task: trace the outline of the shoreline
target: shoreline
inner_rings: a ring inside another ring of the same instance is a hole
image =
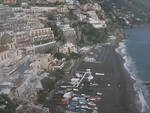
[[[134,65],[132,61],[132,59],[129,55],[128,57],[128,53],[126,51],[126,46],[124,42],[124,40],[120,40],[122,41],[118,42],[118,44],[116,48],[116,53],[121,57],[122,61],[122,63],[129,76],[132,81],[133,90],[135,94],[134,93],[135,97],[134,96],[135,100],[135,107],[137,107],[137,109],[138,109],[140,113],[149,113],[149,101],[147,101],[148,95],[145,95],[146,92],[147,94],[147,90],[146,88],[142,82],[142,80],[135,75],[138,73],[136,73]],[[120,45],[121,42],[124,45]],[[122,50],[124,51],[126,52],[122,52]],[[133,71],[132,69],[133,67]]]
[[[103,110],[98,112],[109,113],[117,113],[115,112],[122,113],[140,113],[137,108],[135,100],[136,100],[136,93],[134,89],[134,82],[131,77],[127,70],[125,69],[124,65],[124,61],[120,54],[119,54],[115,51],[116,47],[117,46],[110,47],[112,46],[107,46],[103,48],[106,53],[102,56],[99,57],[104,57],[105,61],[105,62],[99,64],[89,63],[83,63],[77,68],[82,71],[87,68],[89,68],[93,70],[95,74],[95,72],[102,72],[106,73],[106,74],[105,78],[101,79],[97,78],[97,80],[100,85],[101,89],[99,89],[100,93],[102,91],[106,97],[104,97],[101,103],[98,103],[98,106]],[[110,83],[112,86],[109,90],[106,86],[107,83]],[[96,54],[98,53],[94,51],[93,53]],[[108,109],[109,107],[109,111]]]
[[[140,113],[140,110],[138,105],[137,104],[137,100],[135,99],[138,99],[137,95],[138,93],[135,89],[134,87],[136,80],[132,78],[132,76],[130,72],[126,69],[125,64],[126,66],[126,61],[125,60],[121,54],[122,53],[117,52],[116,49],[120,48],[119,47],[119,45],[118,43],[118,47],[115,48],[116,55],[117,53],[118,59],[119,59],[121,64],[121,69],[122,67],[125,73],[126,73],[125,78],[126,82],[127,80],[129,84],[128,85],[126,84],[129,89],[127,90],[130,90],[125,93],[129,93],[129,94],[130,96],[129,102],[130,100],[132,105],[133,104],[135,110],[137,110],[137,111],[133,113]],[[132,92],[130,93],[128,92]]]
[[[138,107],[136,99],[138,98],[137,95],[137,93],[134,87],[135,82],[136,82],[132,77],[130,72],[126,69],[125,64],[126,63],[125,58],[124,60],[120,53],[115,50],[119,47],[119,44],[122,40],[119,42],[118,41],[118,45],[114,48],[114,51],[116,55],[116,57],[121,65],[120,64],[122,71],[123,69],[123,73],[125,74],[121,74],[124,76],[122,76],[124,79],[126,83],[125,82],[126,87],[125,98],[127,99],[126,102],[127,100],[127,105],[130,111],[127,113],[140,113],[140,111]]]
[[[126,62],[127,63],[125,59],[122,57],[126,57],[121,54],[122,47],[120,51],[116,49],[119,49],[120,47],[120,43],[124,43],[122,42],[124,41],[128,38],[126,33],[124,31],[122,32],[119,33],[125,37],[118,38],[116,41],[116,44],[114,50],[117,55],[118,59],[120,60],[121,66],[126,74],[125,76],[126,78],[125,80],[129,81],[129,86],[128,84],[129,89],[130,90],[125,93],[129,93],[130,91],[133,93],[130,93],[130,98],[132,98],[128,100],[130,101],[129,103],[133,104],[133,108],[131,108],[133,111],[133,113],[141,113],[140,109],[139,107],[143,106],[138,104],[140,103],[137,103],[137,99],[140,101],[138,94],[138,90],[137,92],[135,88],[136,79],[134,78],[133,77],[131,71],[130,73],[126,66]],[[133,27],[132,28],[132,29],[140,26],[136,25]],[[139,27],[143,27],[146,25],[143,25]],[[131,29],[130,27],[128,28],[124,28],[127,29]]]

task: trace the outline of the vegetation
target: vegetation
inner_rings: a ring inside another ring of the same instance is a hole
[[[48,105],[50,103],[47,99],[49,92],[53,90],[54,88],[55,90],[56,83],[63,78],[64,74],[65,74],[63,70],[57,70],[55,71],[50,73],[50,76],[56,77],[55,78],[55,80],[50,78],[50,77],[45,77],[45,78],[41,80],[42,85],[44,89],[45,90],[41,90],[38,94],[39,94],[39,96],[37,100],[38,103],[44,104]]]
[[[67,56],[67,60],[73,59],[77,59],[81,57],[83,55],[76,53],[72,52],[72,54],[71,52],[69,56]]]
[[[73,10],[70,10],[65,16],[69,18],[70,21],[77,21],[78,19],[78,18],[73,12]]]
[[[84,22],[77,22],[79,23],[75,23],[71,26],[75,26],[74,27],[79,29],[78,33],[79,31],[81,34],[81,40],[78,41],[78,45],[82,45],[83,43],[83,45],[87,43],[90,44],[101,43],[105,41],[107,36],[108,36],[108,34],[107,29],[95,29],[91,24]]]
[[[45,77],[45,78],[41,80],[42,85],[45,90],[51,91],[55,86],[55,81],[54,80],[49,78],[50,77]]]
[[[50,40],[48,38],[47,40],[43,40],[37,41],[34,42],[35,45],[42,44],[44,44],[50,42]]]
[[[84,4],[88,3],[90,1],[88,0],[78,0],[81,5]]]
[[[48,16],[48,20],[55,20],[56,22],[57,17],[54,15],[57,15],[53,12],[54,13],[48,13],[47,18]]]
[[[38,97],[39,97],[37,101],[39,102],[37,103],[43,104],[47,104],[48,102],[46,98],[47,96],[47,92],[41,91],[37,94],[39,94]]]
[[[56,23],[57,17],[57,13],[55,12],[51,13],[50,12],[47,16],[48,18],[48,22],[46,23],[46,27],[52,27],[50,28],[54,31],[53,32],[56,39],[56,41],[59,41],[64,42],[65,40],[64,39],[64,35],[62,30],[58,27],[57,27]]]
[[[0,41],[0,45],[4,45],[8,43],[11,43],[12,42],[12,38],[7,34],[5,34],[1,37]]]
[[[99,43],[104,42],[107,36],[107,32],[106,29],[98,30],[92,27],[92,25],[86,25],[89,26],[89,29],[83,29],[84,36],[85,35],[86,35],[89,42],[95,43]]]
[[[107,13],[112,13],[112,10],[114,10],[114,5],[118,10],[119,12],[125,15],[130,15],[130,11],[133,15],[134,13],[134,17],[130,17],[130,20],[131,24],[149,23],[150,22],[149,19],[150,21],[150,16],[148,10],[149,12],[150,7],[146,7],[150,5],[145,3],[149,3],[149,1],[143,0],[129,0],[131,1],[125,0],[121,0],[123,1],[117,0],[104,0],[104,3],[103,1],[101,6],[103,7],[103,8],[106,14]],[[124,25],[125,23],[123,19],[119,19],[118,23]],[[140,18],[142,20],[144,21],[137,21],[136,18]],[[117,18],[120,16],[116,16]]]
[[[55,88],[55,86],[56,82],[57,82],[61,79],[62,79],[65,73],[64,72],[64,71],[59,69],[59,70],[54,71],[50,73],[50,76],[54,77],[55,79],[55,80],[50,78],[50,77],[45,77],[45,78],[41,80],[42,85],[44,89],[45,90],[50,91]]]
[[[64,37],[63,31],[58,27],[57,26],[54,22],[49,22],[48,21],[47,26],[52,28],[54,35],[56,39],[56,41],[58,41],[65,42]]]
[[[64,74],[65,74],[64,71],[59,69],[60,70],[57,70],[51,73],[51,75],[55,77],[56,79],[55,78],[56,82],[63,78]]]
[[[5,106],[3,110],[3,108],[0,108],[0,113],[15,113],[16,107],[16,106],[8,96],[4,94],[1,94],[0,97],[0,106],[4,105]]]
[[[55,53],[54,57],[55,56],[58,60],[59,58],[59,60],[66,57],[66,55],[62,53]]]

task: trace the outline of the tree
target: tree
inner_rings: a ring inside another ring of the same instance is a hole
[[[41,80],[42,85],[45,90],[47,90],[52,91],[50,90],[54,89],[55,85],[55,81],[49,78],[50,77],[45,77],[45,78]]]
[[[58,27],[57,26],[55,23],[49,22],[48,21],[47,26],[52,28],[55,38],[56,36],[56,41],[60,41],[65,42],[63,31]]]
[[[79,4],[85,4],[89,2],[89,0],[77,0],[81,3]]]
[[[77,59],[81,57],[81,54],[76,53],[72,52],[71,52],[69,56],[68,55],[67,60],[73,59]]]
[[[62,53],[55,53],[55,55],[54,55],[57,59],[61,59],[66,57],[66,55]]]
[[[63,70],[58,69],[58,70],[55,71],[51,73],[56,79],[56,81],[60,81],[58,80],[62,79],[63,75],[65,74]]]
[[[15,113],[16,109],[16,106],[13,102],[7,95],[3,94],[1,94],[0,97],[0,106],[5,105],[3,106],[7,106],[3,108],[5,109],[1,108],[0,109],[0,113]]]

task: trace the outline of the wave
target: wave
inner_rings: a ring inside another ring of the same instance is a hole
[[[134,84],[134,88],[137,93],[136,95],[137,101],[136,103],[141,113],[149,113],[150,111],[149,102],[150,104],[150,102],[146,100],[149,100],[150,100],[150,99],[148,99],[149,95],[149,93],[145,86],[141,83],[143,83],[142,80],[139,79],[137,75],[138,75],[138,73],[136,69],[134,60],[129,56],[127,51],[126,40],[123,40],[123,41],[119,43],[119,47],[117,49],[116,47],[116,52],[120,54],[124,60],[125,61],[124,64],[125,69],[128,71],[131,77],[135,82]]]

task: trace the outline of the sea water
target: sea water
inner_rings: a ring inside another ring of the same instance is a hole
[[[144,28],[140,28],[126,29],[125,31],[127,39],[126,37],[126,39],[119,43],[119,47],[116,50],[117,52],[121,54],[121,55],[125,61],[124,65],[127,70],[130,74],[132,79],[136,80],[135,81],[134,87],[137,93],[136,95],[137,101],[137,105],[141,113],[150,113],[150,85],[148,86],[146,86],[142,83],[145,82],[150,81],[150,27],[146,27]]]

